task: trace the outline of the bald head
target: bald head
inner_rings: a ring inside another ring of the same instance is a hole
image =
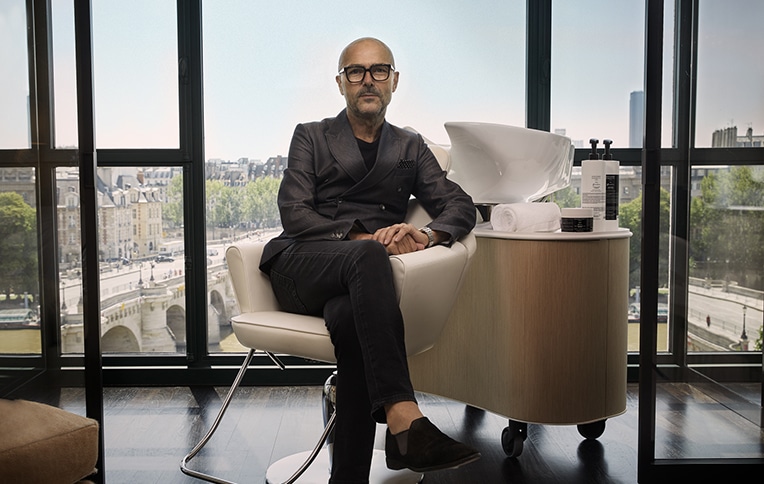
[[[393,54],[389,47],[383,42],[375,38],[369,37],[363,37],[355,40],[346,46],[341,53],[338,62],[338,71],[343,69],[344,66],[345,68],[347,55],[356,48],[366,44],[376,44],[384,50],[389,58],[388,60],[391,65],[395,66]]]

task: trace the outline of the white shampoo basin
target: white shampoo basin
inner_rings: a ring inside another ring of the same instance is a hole
[[[446,122],[445,127],[451,142],[449,178],[460,185],[472,198],[475,205],[490,205],[502,203],[532,202],[563,188],[569,186],[575,149],[569,138],[543,131],[498,124],[473,122]]]

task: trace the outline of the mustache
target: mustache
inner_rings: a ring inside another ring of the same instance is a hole
[[[369,87],[359,91],[358,95],[359,97],[368,94],[373,94],[377,96],[381,95],[379,91],[373,87]]]

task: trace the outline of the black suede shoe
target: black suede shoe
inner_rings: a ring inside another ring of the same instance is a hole
[[[482,455],[475,449],[452,439],[443,433],[424,416],[412,422],[410,429],[397,436],[392,435],[388,429],[386,435],[386,464],[389,469],[396,470],[407,468],[415,472],[426,472],[444,469],[456,468],[479,459]],[[398,443],[398,438],[405,438],[405,447],[403,453]]]

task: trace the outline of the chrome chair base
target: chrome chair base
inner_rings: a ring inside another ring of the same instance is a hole
[[[274,484],[311,483],[326,483],[330,474],[330,459],[329,450],[323,446],[328,441],[332,446],[334,425],[336,414],[334,410],[334,392],[336,372],[327,381],[324,390],[324,417],[325,429],[313,450],[287,456],[273,464],[267,469],[266,482]],[[250,349],[241,366],[233,383],[224,399],[223,403],[209,430],[189,453],[181,460],[180,469],[185,474],[214,484],[236,484],[222,478],[191,469],[188,464],[210,440],[217,429],[254,355],[254,349]],[[407,484],[421,482],[424,475],[407,470],[393,471],[386,468],[384,451],[375,449],[370,474],[370,483],[379,484]],[[265,352],[281,369],[285,368],[279,359],[270,352]]]

